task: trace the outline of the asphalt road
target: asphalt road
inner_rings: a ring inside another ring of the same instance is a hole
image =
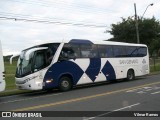
[[[55,117],[46,117],[51,120],[58,119],[66,119],[70,120],[72,119],[85,120],[118,119],[126,120],[131,119],[135,120],[136,118],[141,120],[146,119],[150,120],[151,119],[160,119],[160,75],[151,75],[153,76],[140,77],[133,81],[119,81],[115,82],[101,83],[94,85],[90,85],[80,86],[70,91],[66,92],[61,92],[57,90],[54,90],[50,92],[42,91],[37,91],[32,93],[19,95],[10,96],[4,97],[0,97],[0,111],[16,112],[17,111],[21,113],[25,113],[27,111],[37,113],[39,110],[43,117],[46,115],[51,116],[57,116]],[[147,116],[153,116],[151,117],[145,117]],[[16,119],[20,119],[22,118],[14,118]],[[24,120],[28,118],[23,118]],[[28,119],[33,119],[32,117]],[[144,117],[137,116],[139,115]],[[63,112],[68,111],[70,112]],[[16,116],[17,114],[13,115]],[[39,115],[41,114],[36,114]],[[12,118],[7,118],[10,119]]]

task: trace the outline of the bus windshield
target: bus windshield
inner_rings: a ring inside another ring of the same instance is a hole
[[[25,75],[29,73],[31,73],[31,61],[33,57],[33,51],[30,55],[28,60],[25,56],[26,52],[22,52],[19,58],[17,63],[17,67],[16,76],[21,76]]]
[[[46,67],[51,64],[52,59],[55,54],[56,51],[58,47],[58,46],[56,43],[55,45],[51,44],[52,45],[49,45],[45,47],[41,46],[43,47],[36,47],[22,51],[18,60],[17,64],[16,77],[23,77],[30,74],[38,71]]]

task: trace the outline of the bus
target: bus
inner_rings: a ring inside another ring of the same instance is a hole
[[[0,92],[5,90],[5,85],[6,87],[5,80],[4,67],[4,63],[2,51],[1,40],[0,42]]]
[[[146,45],[142,44],[134,44],[117,42],[107,41],[96,41],[76,39],[73,39],[68,41],[56,42],[41,44],[31,47],[22,51],[19,57],[17,64],[17,68],[15,77],[16,81],[16,85],[18,89],[37,90],[44,90],[49,89],[58,88],[62,91],[67,91],[74,87],[74,86],[79,85],[99,82],[106,81],[110,81],[118,79],[122,79],[125,78],[129,80],[134,80],[136,76],[141,76],[149,74],[149,60],[148,49]]]

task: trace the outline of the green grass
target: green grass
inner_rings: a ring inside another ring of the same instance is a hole
[[[13,62],[12,66],[11,64],[8,63],[10,62],[6,62],[4,63],[5,67],[5,69],[6,75],[5,73],[6,86],[6,90],[15,89],[16,89],[15,82],[15,78],[16,66],[16,62]]]
[[[160,58],[156,59],[151,58],[150,61],[150,71],[151,73],[154,72],[160,71]]]
[[[160,71],[160,63],[156,64],[155,66],[153,65],[150,66],[150,71],[151,73],[154,72]]]
[[[12,66],[9,62],[6,62],[4,63],[5,67],[6,74],[14,74],[15,76],[16,68],[16,62],[13,62]]]
[[[6,90],[15,89],[16,89],[15,82],[15,77],[14,76],[16,75],[7,75],[7,73],[5,78],[6,82]]]

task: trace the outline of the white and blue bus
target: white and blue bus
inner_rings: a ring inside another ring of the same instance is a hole
[[[5,90],[5,86],[6,86],[5,80],[4,67],[4,63],[2,51],[1,40],[0,42],[0,92]]]
[[[146,45],[140,44],[133,44],[116,42],[106,41],[94,41],[77,39],[73,39],[65,42],[58,42],[42,44],[23,50],[20,55],[17,65],[16,75],[16,86],[20,89],[34,90],[49,89],[58,88],[63,91],[66,91],[70,89],[74,86],[84,84],[93,83],[105,81],[109,81],[117,79],[121,79],[125,78],[129,80],[133,80],[136,76],[140,76],[144,75],[149,74],[149,60],[148,49]]]

